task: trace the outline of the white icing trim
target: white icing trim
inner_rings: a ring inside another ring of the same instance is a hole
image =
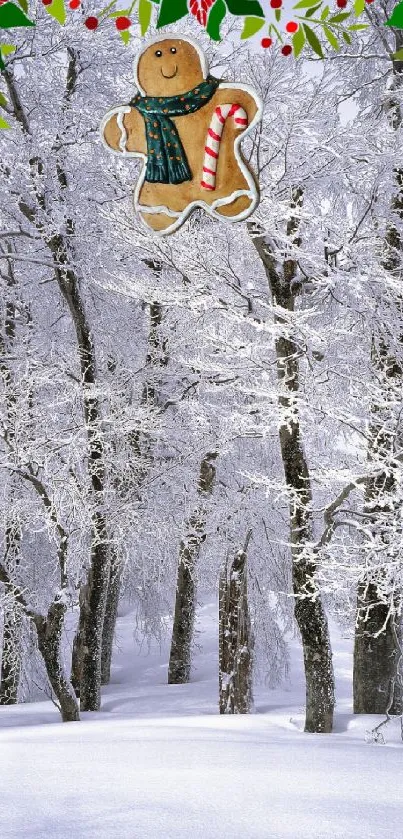
[[[125,114],[130,113],[130,106],[126,106],[121,108],[117,116],[117,124],[119,129],[121,133],[121,137],[119,141],[119,146],[120,150],[124,153],[127,151],[126,146],[128,138],[126,130],[123,122]]]
[[[240,189],[235,191],[230,195],[215,200],[212,204],[208,204],[202,200],[198,200],[187,206],[187,208],[185,209],[198,207],[205,209],[209,212],[214,212],[215,208],[221,206],[232,203],[233,201],[242,196],[245,196],[253,199],[254,196],[250,190],[244,190]],[[137,212],[148,214],[163,214],[175,218],[180,218],[183,212],[176,212],[163,205],[156,207],[148,205],[137,204],[135,208]]]
[[[253,213],[259,203],[259,192],[253,176],[242,157],[240,149],[241,142],[257,125],[261,121],[263,113],[263,103],[261,98],[251,86],[241,83],[221,82],[217,89],[236,90],[243,90],[254,99],[257,109],[255,117],[235,139],[234,146],[235,157],[249,187],[249,192],[241,191],[242,194],[250,194],[253,200],[251,205],[247,209],[235,216],[224,218],[230,222],[243,221]],[[197,207],[204,209],[212,216],[222,220],[223,216],[215,211],[214,206],[220,206],[215,202],[210,206],[200,199],[189,204],[177,218],[173,210],[166,214],[177,219],[173,224],[161,231],[153,231],[145,222],[140,215],[141,222],[148,232],[158,237],[175,232],[187,219],[193,210]],[[204,79],[207,75],[208,69],[206,57],[197,43],[184,35],[165,35],[149,40],[134,62],[135,77],[137,82],[137,69],[140,58],[143,53],[150,45],[166,40],[187,40],[196,50],[200,56]],[[134,196],[134,208],[136,212],[139,205],[139,198],[145,179],[147,160],[147,155],[140,152],[133,152],[125,150],[123,155],[142,159],[143,165],[136,186]],[[121,112],[128,113],[127,106],[118,105],[112,108],[104,117],[100,125],[100,133],[102,142],[109,152],[122,155],[121,149],[114,150],[107,144],[104,135],[105,126],[112,116]],[[146,209],[150,213],[156,213],[161,212],[161,207]],[[217,199],[226,203],[231,203],[226,199]],[[139,87],[140,92],[144,95],[144,91]]]
[[[176,212],[163,205],[160,205],[156,207],[145,205],[138,204],[135,208],[136,212],[141,213],[158,214],[162,214],[167,215],[174,218],[178,218],[181,216],[181,212]]]

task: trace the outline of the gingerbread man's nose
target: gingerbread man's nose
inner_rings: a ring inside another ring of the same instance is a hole
[[[178,72],[178,68],[177,64],[173,64],[170,66],[165,66],[161,67],[161,73],[165,79],[170,79],[174,78],[177,74]]]

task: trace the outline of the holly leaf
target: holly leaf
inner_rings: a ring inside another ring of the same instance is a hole
[[[354,5],[354,11],[356,16],[360,16],[363,12],[365,8],[365,0],[355,0]]]
[[[7,102],[6,98],[3,93],[0,92],[0,107],[4,108],[7,106]]]
[[[28,0],[18,0],[19,5],[20,5],[25,13],[28,14]]]
[[[308,18],[315,14],[316,11],[321,7],[322,3],[321,1],[319,4],[310,8],[306,11],[305,17]]]
[[[141,31],[141,36],[144,36],[148,30],[150,24],[152,12],[152,5],[150,0],[139,0],[139,5],[138,12]]]
[[[32,27],[36,24],[28,18],[19,6],[18,6],[12,2],[7,2],[0,6],[0,28],[7,29],[17,27]]]
[[[350,45],[351,45],[352,41],[351,37],[346,31],[342,31],[342,36],[347,44]]]
[[[337,39],[332,31],[325,25],[324,24],[323,30],[324,28],[324,33],[327,39],[334,50],[338,51],[340,47],[340,46]]]
[[[329,6],[326,6],[323,10],[321,14],[320,18],[322,21],[326,19],[329,16],[330,12]]]
[[[45,7],[47,13],[55,19],[62,25],[64,25],[66,18],[66,12],[64,2],[64,0],[53,0],[52,4]]]
[[[309,44],[313,50],[320,58],[324,58],[322,47],[318,38],[315,33],[307,24],[302,24],[305,32],[306,38]]]
[[[258,0],[226,0],[226,4],[230,13],[236,16],[246,16],[265,17],[264,12]]]
[[[11,44],[1,44],[0,47],[0,51],[2,55],[2,56],[6,57],[6,56],[11,54],[16,51],[16,46]]]
[[[349,30],[356,30],[354,31],[362,30],[368,28],[368,24],[353,24],[348,27]]]
[[[394,9],[390,18],[386,21],[385,25],[388,26],[400,29],[403,29],[403,2],[400,2]]]
[[[393,59],[398,60],[403,60],[403,49],[401,49],[392,55]]]
[[[215,41],[221,41],[221,34],[220,30],[221,24],[225,17],[227,12],[227,8],[223,0],[217,0],[211,9],[208,19],[206,29],[210,38]]]
[[[10,129],[11,127],[1,115],[0,116],[0,129]]]
[[[244,22],[244,26],[241,35],[241,39],[246,39],[251,37],[261,30],[265,23],[265,20],[261,18],[251,17],[247,17]]]
[[[300,9],[309,8],[314,6],[317,5],[317,0],[301,0],[292,8],[296,9]]]
[[[305,34],[304,30],[300,27],[297,31],[292,37],[293,50],[295,58],[298,58],[305,44],[306,40]]]
[[[128,30],[124,30],[119,32],[121,39],[125,45],[126,46],[130,42],[131,36],[129,31]]]
[[[281,18],[281,8],[279,9],[275,9],[275,18],[277,22],[280,22]]]
[[[189,11],[188,7],[187,0],[161,0],[159,14],[157,24],[157,28],[161,28],[177,21],[181,19],[187,15]]]
[[[330,18],[328,22],[337,23],[341,22],[348,18],[350,16],[350,12],[343,12],[345,13],[340,13],[335,15]]]

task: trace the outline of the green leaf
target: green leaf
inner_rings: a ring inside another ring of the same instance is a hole
[[[351,45],[352,41],[351,37],[350,36],[347,32],[343,31],[342,34],[343,37],[347,44]]]
[[[323,10],[320,17],[321,20],[325,20],[328,16],[330,14],[330,10],[328,6],[326,6]]]
[[[277,22],[280,22],[281,18],[281,9],[275,9],[275,18]]]
[[[4,58],[5,57],[11,54],[16,51],[16,46],[11,44],[1,44],[0,47],[0,51]]]
[[[250,17],[246,17],[244,21],[244,26],[241,35],[241,39],[246,39],[251,37],[261,30],[265,23],[264,19],[260,18]]]
[[[0,92],[0,107],[6,108],[7,102],[6,98],[3,93]]]
[[[5,121],[1,115],[0,117],[0,129],[9,129],[11,126]]]
[[[321,44],[315,33],[307,24],[303,24],[303,26],[307,40],[309,44],[313,50],[319,57],[323,59],[324,57]]]
[[[28,0],[18,0],[19,5],[20,5],[25,13],[28,14]]]
[[[403,2],[400,2],[394,9],[390,18],[386,21],[385,25],[388,26],[401,29],[403,26]]]
[[[319,3],[319,4],[313,7],[309,8],[306,12],[305,17],[308,18],[315,14],[318,10],[322,4],[323,3]]]
[[[297,31],[292,37],[293,50],[295,58],[298,58],[304,46],[306,39],[305,34],[301,26]]]
[[[258,0],[226,0],[226,4],[230,13],[237,16],[246,16],[265,17],[264,12]]]
[[[403,60],[403,49],[401,49],[392,55],[393,59],[398,60]]]
[[[210,12],[207,23],[207,32],[210,38],[215,41],[221,41],[221,35],[220,30],[221,24],[225,17],[227,12],[227,9],[224,0],[217,0]]]
[[[348,28],[350,30],[360,30],[367,29],[369,25],[367,24],[352,24],[354,25],[349,25]]]
[[[64,2],[64,0],[53,0],[52,4],[45,7],[47,13],[55,19],[62,25],[64,25],[66,18],[66,12]]]
[[[129,30],[124,30],[119,32],[121,39],[125,45],[128,45],[129,41],[130,43],[131,36]]]
[[[36,24],[26,16],[20,7],[11,2],[7,2],[0,6],[0,28],[7,29],[17,27],[32,27]]]
[[[187,15],[189,10],[188,7],[187,0],[161,0],[159,14],[157,24],[157,28],[161,28],[177,21],[181,19]]]
[[[152,5],[150,0],[139,0],[139,5],[138,12],[141,30],[141,36],[144,36],[147,32],[150,24],[152,12]]]
[[[317,0],[301,0],[292,8],[295,9],[300,9],[309,8],[314,6],[317,5]]]
[[[354,11],[356,15],[357,16],[361,15],[363,12],[365,8],[365,0],[355,0],[354,5]]]
[[[332,31],[325,25],[324,26],[324,33],[331,46],[332,46],[334,50],[338,51],[340,48],[340,46],[337,39]]]
[[[341,22],[345,20],[350,16],[350,12],[343,12],[345,13],[340,13],[335,15],[330,18],[328,22],[337,23]]]

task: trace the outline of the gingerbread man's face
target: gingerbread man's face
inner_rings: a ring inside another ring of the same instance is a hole
[[[202,82],[204,78],[204,74],[199,54],[192,44],[185,40],[166,38],[151,45],[141,54],[137,66],[137,79],[139,88],[143,90],[147,96],[160,97],[176,96],[185,93]]]

